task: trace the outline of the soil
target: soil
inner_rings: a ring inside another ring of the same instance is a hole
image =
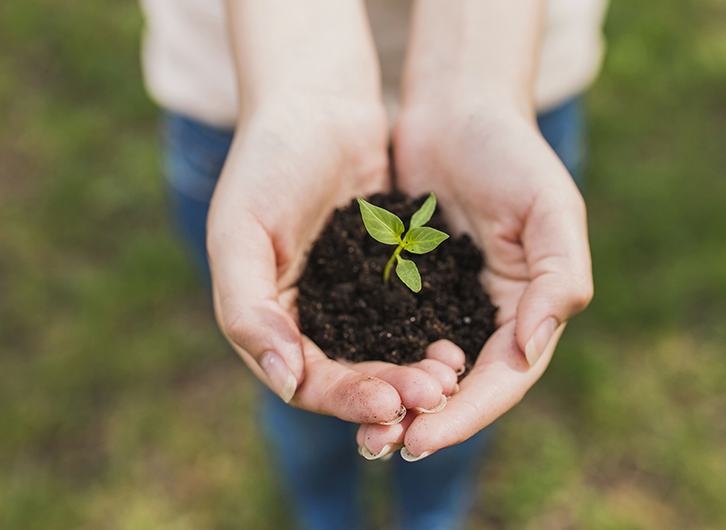
[[[433,251],[423,255],[409,255],[404,251],[400,256],[415,261],[422,276],[422,290],[413,294],[392,271],[388,286],[383,283],[383,269],[396,247],[378,243],[365,230],[357,202],[353,199],[348,206],[337,210],[312,249],[305,269],[298,284],[299,296],[297,301],[301,330],[331,358],[354,361],[379,360],[400,364],[406,364],[422,360],[427,346],[440,339],[448,339],[462,348],[466,355],[468,372],[488,338],[495,330],[496,308],[479,282],[478,275],[484,265],[484,256],[467,235],[449,238]],[[427,195],[414,200],[399,192],[374,195],[367,200],[398,215],[408,228],[411,215],[422,205]],[[441,215],[440,206],[427,225],[451,234]]]

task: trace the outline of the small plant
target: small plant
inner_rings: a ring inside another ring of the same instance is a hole
[[[421,278],[417,267],[413,261],[400,258],[402,249],[414,254],[425,254],[435,249],[438,245],[450,236],[436,229],[423,226],[431,219],[436,207],[436,199],[432,192],[419,210],[412,216],[409,229],[403,238],[404,225],[400,218],[385,209],[375,206],[360,198],[357,199],[360,207],[362,217],[366,230],[375,240],[388,245],[398,245],[384,269],[384,284],[388,283],[392,266],[396,263],[396,273],[403,283],[414,292],[419,292],[421,288]]]

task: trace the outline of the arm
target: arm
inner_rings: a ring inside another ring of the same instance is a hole
[[[380,79],[378,65],[363,5],[357,0],[318,0],[302,3],[289,0],[267,0],[263,2],[244,0],[227,0],[228,14],[236,66],[240,98],[241,119],[248,118],[265,103],[275,103],[284,98],[330,98],[366,107],[379,122],[375,125],[383,129],[385,124],[380,103]]]
[[[418,0],[414,8],[411,33],[404,72],[402,91],[404,109],[427,108],[438,102],[448,104],[454,103],[464,107],[483,105],[508,108],[519,113],[525,118],[534,119],[533,87],[535,78],[544,4],[544,0],[460,0],[444,3],[433,0]]]
[[[394,143],[400,187],[413,194],[434,190],[454,228],[470,233],[485,252],[487,262],[482,279],[499,308],[499,328],[485,345],[476,364],[444,410],[436,414],[416,417],[405,433],[405,446],[414,457],[466,440],[515,405],[544,372],[566,321],[586,306],[593,294],[584,202],[564,167],[538,131],[532,97],[543,0],[458,0],[446,3],[435,0],[419,0],[416,4],[403,85],[403,104]]]
[[[295,319],[294,285],[304,264],[305,253],[334,209],[354,197],[382,190],[387,186],[387,125],[379,94],[377,65],[361,2],[352,0],[275,0],[255,1],[229,0],[228,11],[239,82],[241,109],[235,138],[211,204],[208,225],[208,250],[212,275],[215,312],[223,333],[257,377],[293,406],[351,421],[373,423],[398,419],[402,403],[437,404],[443,388],[430,377],[430,395],[414,396],[395,390],[413,378],[408,371],[378,363],[352,369],[327,358],[311,341],[301,335]]]

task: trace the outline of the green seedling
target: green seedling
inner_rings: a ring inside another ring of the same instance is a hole
[[[396,273],[403,283],[414,292],[419,292],[421,288],[421,278],[417,267],[413,261],[401,258],[400,254],[403,249],[414,254],[425,254],[435,249],[438,245],[450,236],[436,229],[423,226],[431,219],[436,207],[436,199],[432,192],[419,210],[412,216],[409,229],[403,238],[404,225],[400,218],[385,209],[375,206],[360,198],[357,199],[360,207],[362,217],[366,230],[375,240],[388,245],[398,245],[384,269],[384,283],[388,285],[391,269],[396,263]]]

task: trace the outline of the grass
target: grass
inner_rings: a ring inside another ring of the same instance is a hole
[[[265,460],[265,443],[256,433],[252,378],[227,348],[208,314],[208,304],[167,224],[156,147],[157,111],[143,93],[138,63],[141,16],[131,0],[33,0],[0,3],[0,529],[282,528],[287,522]],[[603,74],[589,96],[591,151],[588,191],[596,297],[588,311],[573,321],[548,372],[522,403],[502,420],[471,529],[713,529],[726,527],[726,270],[726,9],[719,0],[614,0],[606,27],[609,49]]]

